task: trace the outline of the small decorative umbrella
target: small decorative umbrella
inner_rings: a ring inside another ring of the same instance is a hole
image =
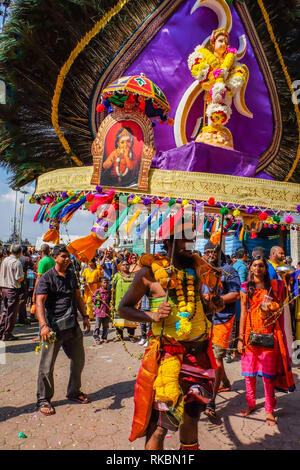
[[[136,103],[137,106],[149,117],[160,117],[161,121],[166,121],[168,118],[168,112],[171,110],[169,104],[162,90],[142,73],[138,75],[122,77],[111,83],[103,90],[101,95],[102,103],[97,106],[96,110],[100,112],[112,105],[116,107],[123,108],[126,102]]]

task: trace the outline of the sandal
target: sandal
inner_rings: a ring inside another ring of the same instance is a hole
[[[209,418],[211,422],[215,423],[217,419],[217,415],[215,409],[215,405],[211,404],[213,403],[208,403],[204,412],[205,415]]]
[[[47,416],[54,415],[56,412],[54,408],[51,404],[51,403],[47,401],[44,401],[38,404],[38,408],[41,414],[42,414],[45,416]],[[49,410],[47,411],[42,411],[42,409]]]
[[[68,397],[69,400],[74,402],[82,404],[86,404],[89,403],[89,400],[87,395],[82,392],[75,397]]]
[[[226,386],[224,385],[219,387],[218,389],[218,393],[229,391],[231,391],[231,386],[230,384]]]
[[[101,344],[101,340],[99,339],[94,339],[94,345],[100,345]]]

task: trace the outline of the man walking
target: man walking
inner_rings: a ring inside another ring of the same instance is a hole
[[[0,319],[0,340],[7,341],[17,340],[17,338],[11,334],[16,322],[18,312],[21,282],[23,281],[24,275],[22,265],[19,259],[21,254],[21,247],[18,245],[13,245],[11,249],[11,254],[1,262],[0,278],[0,286],[2,289],[2,311]]]
[[[27,313],[26,306],[27,302],[28,284],[27,275],[27,271],[33,267],[33,263],[30,257],[28,256],[27,247],[22,247],[22,253],[20,257],[20,262],[21,262],[24,274],[24,278],[21,284],[19,301],[18,316],[18,323],[24,325],[30,325],[30,321],[27,317]]]
[[[80,293],[75,275],[70,268],[70,255],[65,245],[56,245],[53,250],[55,266],[41,277],[36,287],[37,309],[37,317],[40,324],[42,342],[48,342],[47,347],[43,346],[38,375],[37,394],[37,404],[39,411],[45,415],[53,415],[56,411],[51,404],[51,400],[54,394],[54,367],[58,352],[62,348],[71,362],[70,367],[70,375],[67,390],[67,399],[84,404],[89,402],[87,396],[80,391],[81,385],[81,375],[84,365],[85,358],[83,344],[83,335],[77,320],[77,307],[83,318],[84,331],[86,335],[90,330],[89,318],[86,312],[86,308]],[[54,331],[56,336],[54,342],[49,341]]]
[[[232,329],[235,315],[236,302],[240,297],[240,280],[237,271],[231,266],[227,264],[221,253],[221,259],[223,258],[221,265],[223,272],[221,279],[222,288],[217,292],[220,296],[224,304],[223,310],[217,311],[213,318],[213,332],[212,337],[213,349],[218,368],[216,372],[216,378],[214,386],[213,398],[208,404],[205,413],[213,422],[217,417],[215,410],[215,402],[217,393],[231,390],[231,385],[226,373],[223,360],[225,358],[229,344]],[[204,259],[213,266],[217,266],[218,262],[218,250],[221,248],[214,246],[209,240],[204,247]],[[203,294],[207,295],[209,291],[203,285]]]

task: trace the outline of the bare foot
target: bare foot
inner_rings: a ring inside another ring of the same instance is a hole
[[[273,426],[277,424],[277,420],[272,413],[266,413],[266,424],[269,426]]]
[[[256,408],[254,407],[247,406],[245,409],[241,410],[241,415],[245,417],[249,415],[254,412]]]

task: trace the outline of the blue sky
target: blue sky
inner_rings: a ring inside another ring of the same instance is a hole
[[[0,239],[5,242],[13,232],[13,223],[15,203],[16,193],[8,186],[9,175],[4,169],[0,168],[0,213],[1,217],[0,230]],[[48,229],[48,223],[34,223],[33,218],[39,207],[37,204],[30,204],[28,201],[29,197],[34,193],[35,186],[34,182],[22,188],[30,193],[25,196],[24,217],[23,224],[22,238],[28,238],[31,244],[35,244],[37,238],[43,235]],[[89,234],[95,219],[88,211],[77,211],[67,228],[69,235],[73,235],[84,236]],[[24,196],[18,193],[17,214],[18,215],[20,204],[20,199]],[[65,236],[66,232],[63,225],[61,229],[61,234]]]

